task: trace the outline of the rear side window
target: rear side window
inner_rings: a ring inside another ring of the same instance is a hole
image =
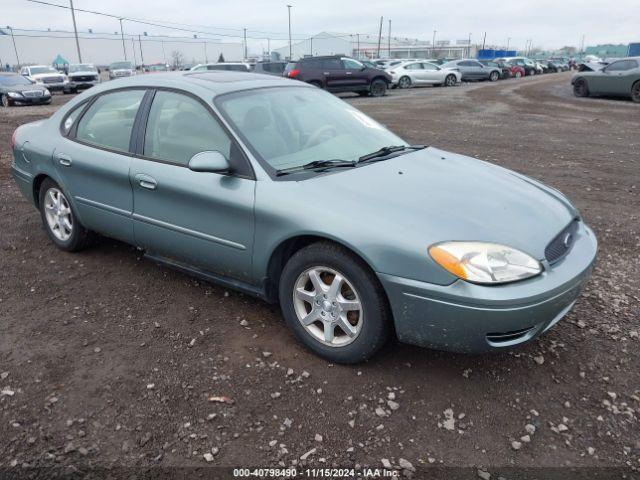
[[[131,134],[138,109],[145,94],[145,90],[126,90],[101,95],[93,103],[79,121],[76,136],[78,140],[94,145],[128,153]]]
[[[342,63],[340,59],[326,59],[322,61],[322,68],[326,70],[342,70],[343,68]]]
[[[155,96],[149,115],[145,136],[145,141],[143,155],[147,157],[187,166],[190,160],[195,154],[205,151],[218,151],[223,154],[225,158],[230,159],[231,140],[209,111],[198,101],[189,96],[172,92],[158,91]]]
[[[61,131],[63,135],[67,136],[71,131],[78,118],[81,113],[87,102],[86,101],[81,103],[72,109],[65,117],[61,125]]]

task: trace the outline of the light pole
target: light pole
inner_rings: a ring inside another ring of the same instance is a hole
[[[245,28],[243,29],[244,47],[244,60],[246,61],[248,56],[247,45],[247,36],[246,38],[247,29]]]
[[[141,58],[141,64],[144,69],[144,59],[142,46],[141,41],[141,36],[139,35],[138,34],[139,46]]]
[[[391,19],[389,19],[388,22],[388,57],[391,58]]]
[[[507,41],[507,45],[506,50],[508,56],[508,54],[509,46],[511,38],[512,37],[508,37]]]
[[[288,26],[289,46],[289,60],[292,60],[292,49],[291,28],[291,11],[292,5],[287,5],[288,11]]]
[[[124,55],[124,59],[125,61],[127,60],[127,56],[125,43],[123,31],[123,25],[122,23],[123,19],[121,18],[119,18],[119,20],[121,28],[120,32],[121,34],[122,43]]]
[[[472,35],[473,34],[469,33],[468,41],[467,54],[467,58],[470,58],[471,40],[471,37]]]
[[[20,68],[20,61],[16,44],[14,34],[13,29],[11,26],[7,26],[7,28],[11,33],[12,40],[13,44],[14,50],[16,57],[18,69]]]
[[[75,14],[73,3],[73,0],[70,0],[70,6],[71,12],[74,31],[76,44],[79,63],[82,63],[82,60],[80,48],[78,35],[76,23]]]
[[[436,55],[435,54],[435,43],[436,35],[437,31],[435,30],[433,31],[432,48],[432,52],[433,50],[432,56]]]

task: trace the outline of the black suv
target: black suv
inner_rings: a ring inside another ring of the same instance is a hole
[[[288,64],[283,75],[289,78],[301,80],[332,92],[356,92],[362,95],[370,95],[375,97],[384,96],[392,79],[390,75],[384,71],[376,68],[371,68],[354,59],[342,56],[322,56],[320,57],[306,57]]]

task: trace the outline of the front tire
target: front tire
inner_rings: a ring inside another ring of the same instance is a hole
[[[58,185],[52,179],[45,179],[40,187],[39,196],[39,207],[43,224],[48,235],[55,245],[62,250],[70,252],[80,251],[90,244],[91,240],[91,232],[84,228],[77,218],[68,200],[66,195]]]
[[[387,88],[387,84],[384,80],[380,79],[374,79],[371,84],[369,90],[370,96],[375,97],[380,97],[385,96]]]
[[[13,105],[11,101],[7,95],[2,95],[1,98],[1,103],[3,107],[7,108]]]
[[[575,80],[573,88],[574,95],[577,97],[588,97],[589,95],[589,91],[587,81],[582,78],[578,78],[580,79]]]
[[[457,79],[455,75],[451,74],[449,75],[447,75],[445,79],[444,86],[449,87],[455,86],[457,83]]]
[[[518,79],[522,77],[522,73],[519,71],[517,71],[514,75],[514,77]]]
[[[489,79],[491,82],[495,82],[499,80],[500,75],[499,72],[495,71],[494,71],[490,73]]]
[[[331,243],[320,242],[301,249],[290,258],[282,272],[279,287],[279,299],[284,318],[296,336],[308,349],[331,362],[349,364],[360,362],[369,358],[384,345],[389,336],[391,319],[385,294],[376,276],[363,261],[342,247]]]
[[[640,81],[636,81],[632,86],[631,91],[631,97],[632,101],[636,103],[640,103]]]
[[[407,76],[404,76],[399,79],[398,84],[398,88],[403,89],[410,88],[412,84],[411,78]]]

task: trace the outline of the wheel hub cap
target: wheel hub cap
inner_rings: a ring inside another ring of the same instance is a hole
[[[65,241],[69,239],[73,232],[73,218],[69,204],[63,193],[58,188],[51,188],[46,192],[44,201],[45,217],[48,226],[52,234],[61,241]]]

